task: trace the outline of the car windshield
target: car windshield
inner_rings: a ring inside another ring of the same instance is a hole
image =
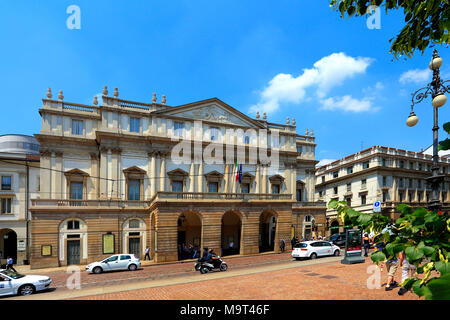
[[[16,272],[14,272],[7,270],[3,270],[5,271],[1,271],[1,273],[13,279],[17,279],[25,277],[25,276]]]
[[[307,244],[305,243],[299,243],[295,245],[294,248],[306,248],[307,246]]]

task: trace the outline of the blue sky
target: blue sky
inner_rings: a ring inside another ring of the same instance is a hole
[[[431,55],[431,48],[423,56],[418,52],[410,59],[395,60],[389,52],[389,41],[402,27],[403,13],[381,13],[381,29],[368,29],[365,18],[343,19],[329,7],[329,1],[284,0],[276,1],[153,1],[61,1],[15,1],[5,0],[0,3],[0,39],[2,46],[0,53],[1,134],[13,133],[32,134],[39,132],[41,123],[38,110],[49,86],[55,96],[62,89],[67,101],[89,104],[106,84],[111,91],[118,86],[121,99],[149,102],[154,91],[160,96],[166,94],[168,105],[178,105],[214,97],[218,98],[252,117],[256,110],[268,109],[268,121],[285,123],[287,117],[296,119],[298,133],[304,134],[305,129],[314,129],[317,144],[316,159],[337,159],[374,145],[381,145],[417,151],[432,144],[432,102],[424,102],[415,108],[420,123],[411,129],[405,123],[410,111],[411,93],[432,81],[422,71],[427,68]],[[69,30],[65,24],[69,16],[65,11],[71,4],[81,8],[81,30]],[[444,60],[442,74],[450,80],[450,63],[448,49],[438,47]],[[449,119],[449,104],[440,109],[440,126]],[[441,129],[440,138],[446,136]]]

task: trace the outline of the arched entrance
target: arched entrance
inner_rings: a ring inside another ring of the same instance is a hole
[[[59,259],[62,265],[78,265],[86,263],[88,256],[87,233],[87,224],[82,220],[78,218],[69,218],[61,223],[59,227]]]
[[[221,236],[221,240],[222,256],[240,254],[241,230],[241,217],[239,213],[235,211],[226,211],[222,217]]]
[[[340,233],[339,232],[339,222],[336,220],[334,220],[331,224],[330,231],[331,229],[331,235],[336,234]]]
[[[177,225],[178,223],[178,235],[177,239],[178,255],[178,260],[192,259],[196,256],[201,254],[201,243],[202,221],[201,216],[197,212],[193,211],[186,211],[181,214],[178,218]]]
[[[277,217],[275,213],[270,211],[264,211],[260,216],[259,233],[260,237],[259,246],[259,253],[263,252],[274,251],[275,239],[276,233]]]
[[[0,259],[7,259],[7,257],[12,257],[14,261],[15,265],[17,262],[17,236],[16,232],[10,229],[4,229],[0,230]]]

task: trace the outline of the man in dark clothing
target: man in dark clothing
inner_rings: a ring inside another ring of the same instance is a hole
[[[294,236],[291,241],[292,248],[294,248],[294,247],[296,243],[296,239]]]
[[[17,272],[13,266],[13,258],[9,257],[7,259],[7,270],[11,270],[17,273]]]

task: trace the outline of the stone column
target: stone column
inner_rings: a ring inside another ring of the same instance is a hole
[[[398,190],[397,187],[397,177],[393,176],[392,179],[393,179],[393,183],[392,194],[391,201],[397,201]]]
[[[160,190],[162,191],[166,191],[165,189],[165,185],[166,167],[166,156],[167,155],[163,154],[161,156],[161,161],[160,178]]]
[[[203,163],[202,161],[199,165],[198,170],[198,192],[204,192],[203,187],[203,178],[204,180],[203,173]]]
[[[152,176],[154,177],[155,193],[159,192],[157,191],[161,191],[160,188],[160,184],[161,184],[160,180],[161,174],[161,157],[159,151],[157,154],[156,152],[156,157],[155,161],[156,163],[155,168],[156,166],[155,174]]]
[[[267,167],[268,166],[264,165],[262,167],[263,174],[262,172],[262,188],[261,193],[266,194],[267,192],[268,179],[267,174]]]
[[[87,199],[98,199],[99,196],[98,191],[98,180],[99,174],[98,161],[98,157],[97,153],[92,153],[90,154],[91,160],[91,175],[89,179],[87,179],[87,184],[88,195]]]
[[[261,184],[260,171],[260,167],[257,163],[256,168],[255,178],[256,184],[256,188],[255,193],[261,193]]]
[[[150,196],[153,197],[156,193],[156,187],[157,181],[156,176],[157,178],[156,165],[156,156],[155,152],[151,152],[150,157],[151,155],[151,164],[149,174],[148,172],[150,187]]]
[[[224,175],[224,189],[223,189],[225,193],[229,193],[229,164],[225,164]]]
[[[101,148],[100,151],[100,189],[99,191],[100,195],[100,199],[106,199],[108,196],[108,180],[106,180],[108,177],[108,158],[107,151],[105,148]]]
[[[286,191],[285,193],[287,194],[291,194],[291,198],[292,196],[292,190],[291,173],[291,165],[289,164],[285,164],[284,175],[285,179]],[[281,193],[282,193],[281,189],[280,192]]]
[[[40,154],[40,164],[43,169],[41,170],[40,185],[40,198],[43,199],[50,199],[52,198],[51,189],[51,170],[47,170],[50,169],[51,167],[51,153],[47,151],[41,151]]]
[[[54,189],[53,191],[55,195],[55,199],[65,199],[64,195],[63,180],[65,181],[63,172],[63,153],[61,152],[55,152],[55,166],[53,167],[56,171],[54,172],[55,182]],[[83,191],[83,199],[84,197],[85,199],[86,195]]]
[[[295,201],[296,200],[297,182],[296,178],[297,178],[296,166],[294,165],[292,165],[291,172],[291,178],[293,197],[292,199]],[[303,197],[305,196],[303,193],[306,191],[302,190],[302,195]]]
[[[195,192],[195,165],[193,160],[190,165],[189,180],[189,192]]]

